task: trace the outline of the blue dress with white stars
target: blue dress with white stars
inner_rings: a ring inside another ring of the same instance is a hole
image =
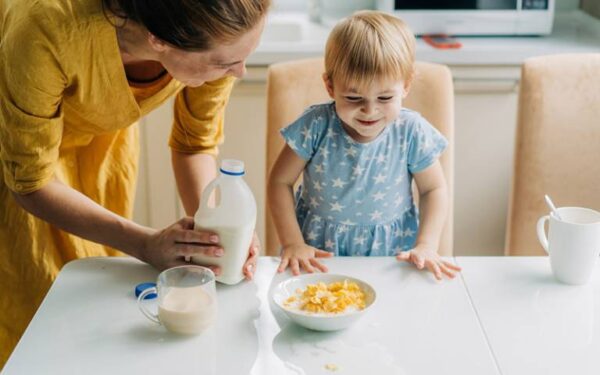
[[[280,131],[285,141],[307,163],[303,173],[303,184],[296,194],[296,216],[306,243],[341,256],[388,256],[413,248],[418,228],[418,212],[413,200],[411,188],[412,175],[431,166],[447,146],[448,142],[433,126],[418,113],[407,109],[402,109],[399,117],[385,128],[375,139],[367,143],[359,143],[348,135],[335,111],[335,102],[310,106],[298,120]]]

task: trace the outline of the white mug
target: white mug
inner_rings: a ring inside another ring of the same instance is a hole
[[[138,305],[142,313],[150,320],[165,327],[172,332],[182,334],[199,334],[214,323],[216,318],[217,308],[215,281],[215,274],[208,268],[195,265],[184,265],[165,270],[159,274],[156,287],[145,289],[138,297]],[[158,293],[158,315],[150,312],[144,302],[144,298],[151,293]]]
[[[592,209],[576,207],[563,207],[557,209],[560,220],[552,214],[541,217],[537,223],[537,235],[542,246],[549,255],[552,271],[556,279],[567,284],[578,285],[587,283],[590,279],[600,252],[600,213]],[[549,221],[548,237],[545,235],[545,221]]]

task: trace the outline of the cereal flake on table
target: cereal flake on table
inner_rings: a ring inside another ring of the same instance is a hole
[[[327,364],[324,366],[326,370],[328,370],[332,372],[338,371],[339,367],[337,365],[333,364],[329,363],[331,364]]]

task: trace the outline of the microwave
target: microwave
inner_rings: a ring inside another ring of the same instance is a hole
[[[554,15],[554,0],[377,0],[376,4],[378,9],[395,15],[404,20],[415,34],[419,35],[434,34],[485,36],[498,35],[543,35],[551,33]]]

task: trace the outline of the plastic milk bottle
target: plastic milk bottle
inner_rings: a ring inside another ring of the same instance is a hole
[[[224,256],[216,257],[202,255],[192,256],[191,262],[204,265],[217,265],[221,267],[221,275],[216,277],[217,281],[227,284],[236,284],[244,279],[242,268],[249,254],[249,249],[254,233],[257,212],[255,199],[250,189],[243,179],[244,171],[244,162],[227,158],[221,162],[220,175],[208,185],[202,193],[200,206],[194,218],[195,230],[211,230],[219,235],[220,243],[224,250]],[[209,197],[219,188],[219,198],[214,208],[208,205]]]

